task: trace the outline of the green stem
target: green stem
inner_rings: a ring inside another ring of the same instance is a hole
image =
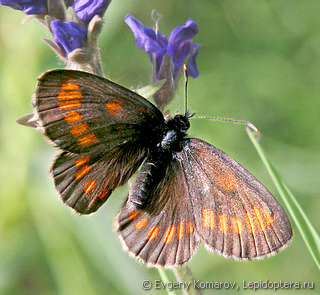
[[[195,288],[194,281],[195,281],[190,270],[187,266],[180,266],[172,269],[172,270],[177,282],[183,283],[184,288],[181,288],[181,289],[185,295],[201,295],[201,291],[199,289]],[[169,280],[165,270],[162,268],[158,268],[159,273],[163,282],[168,284]],[[176,295],[176,294],[175,290],[169,290],[167,289],[168,294],[172,294]]]
[[[165,269],[161,268],[158,268],[158,271],[163,282],[166,284],[170,281],[166,273]],[[172,295],[176,295],[178,294],[174,291],[176,290],[169,290],[167,287],[166,290],[168,293],[168,294]]]
[[[315,229],[295,197],[288,188],[279,175],[273,166],[267,158],[263,150],[259,144],[255,137],[255,133],[247,127],[247,132],[249,137],[257,151],[278,191],[280,195],[299,231],[306,245],[318,268],[320,269],[320,238],[319,233]]]
[[[195,287],[194,283],[194,279],[190,270],[187,266],[180,266],[182,267],[177,267],[173,269],[173,272],[175,276],[179,282],[188,283],[189,287],[188,289],[183,289],[184,294],[187,295],[201,295],[201,291]]]

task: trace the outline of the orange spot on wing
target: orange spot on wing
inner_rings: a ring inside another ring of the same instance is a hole
[[[266,230],[266,226],[262,217],[261,213],[258,208],[254,207],[253,209],[253,213],[257,221],[260,231],[264,232]]]
[[[148,231],[147,236],[148,241],[150,241],[154,239],[158,236],[159,232],[159,228],[156,226],[154,226]]]
[[[178,226],[177,229],[177,237],[179,240],[183,238],[184,236],[184,222],[181,221]]]
[[[224,234],[226,234],[229,230],[228,219],[226,215],[224,214],[220,215],[219,216],[219,231]]]
[[[81,123],[77,125],[71,127],[70,132],[73,136],[78,136],[88,131],[89,131],[89,127],[88,127],[87,123]]]
[[[140,230],[144,228],[147,224],[148,220],[147,218],[143,218],[141,219],[135,224],[135,228],[136,230]]]
[[[122,125],[118,124],[120,125],[113,126],[118,132],[119,130],[119,132],[127,129],[127,125]]]
[[[235,233],[236,232],[237,234],[241,234],[243,231],[243,224],[241,220],[237,218],[233,217],[232,216],[231,221],[232,227]]]
[[[70,111],[72,112],[67,113],[65,116],[64,120],[68,122],[70,124],[74,123],[78,121],[81,121],[83,119],[79,112],[75,111]]]
[[[75,176],[76,180],[78,180],[82,178],[91,170],[91,166],[90,165],[86,165],[80,168],[80,169],[76,171]]]
[[[138,210],[133,210],[135,211],[130,212],[128,218],[131,220],[133,220],[138,216],[139,212]]]
[[[105,105],[107,109],[111,116],[115,116],[116,117],[120,115],[118,114],[122,112],[122,107],[123,103],[120,101],[115,99],[115,100],[110,101]]]
[[[71,101],[60,102],[59,104],[59,108],[63,110],[65,110],[79,107],[81,106],[81,102],[78,100],[69,100]]]
[[[231,190],[235,188],[235,180],[233,176],[230,174],[225,173],[218,175],[216,179],[215,180],[219,187],[220,187],[227,190]]]
[[[191,221],[188,221],[186,227],[186,231],[189,235],[190,234],[194,231],[193,224]]]
[[[203,209],[202,214],[202,223],[204,227],[208,227],[212,230],[215,229],[215,214],[213,210]]]
[[[274,222],[277,218],[277,212],[274,212],[273,217]]]
[[[90,160],[90,156],[84,156],[75,160],[75,166],[78,167],[79,167],[86,163]]]
[[[256,230],[255,226],[254,221],[250,213],[250,212],[247,211],[246,214],[246,224],[249,232],[250,232],[254,235],[256,234]]]
[[[175,227],[173,226],[169,226],[166,231],[164,237],[164,243],[167,244],[171,243],[174,237],[175,231]]]
[[[269,211],[270,210],[264,209],[266,208],[261,208],[260,210],[262,213],[265,219],[268,226],[271,226],[274,222],[274,221]]]
[[[98,141],[98,139],[95,135],[94,133],[90,133],[78,139],[78,141],[81,145],[86,146],[94,143]]]
[[[135,108],[139,109],[140,112],[153,116],[153,115],[150,111],[149,109],[142,107],[138,106]]]
[[[107,187],[104,188],[104,189],[100,191],[98,195],[100,200],[103,200],[110,192],[109,188]]]
[[[86,182],[83,189],[84,189],[84,192],[88,194],[89,193],[94,189],[96,182],[92,180],[90,180]]]
[[[76,84],[70,82],[66,82],[66,83],[61,84],[60,90],[79,90],[80,88],[80,86]]]
[[[68,76],[67,76],[61,80],[63,81],[61,82],[65,83],[72,79],[72,77]]]
[[[83,96],[82,92],[78,91],[63,91],[58,93],[57,98],[58,100],[62,100],[77,99],[83,97]]]

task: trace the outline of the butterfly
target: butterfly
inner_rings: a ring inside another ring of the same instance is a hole
[[[96,211],[109,197],[116,188],[126,183],[137,172],[130,188],[128,196],[120,212],[116,218],[117,229],[124,247],[132,254],[147,264],[168,267],[182,264],[188,261],[197,249],[201,241],[210,250],[235,259],[250,259],[259,258],[275,253],[288,244],[292,235],[291,225],[285,212],[273,196],[259,181],[232,158],[214,146],[200,139],[188,137],[187,132],[190,126],[190,114],[178,115],[165,119],[160,110],[146,99],[134,92],[104,78],[80,71],[66,70],[53,70],[43,74],[39,79],[35,96],[34,106],[40,126],[45,135],[61,150],[51,169],[56,188],[65,204],[81,214],[89,214]]]

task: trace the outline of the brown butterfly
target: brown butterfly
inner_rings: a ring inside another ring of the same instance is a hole
[[[125,183],[138,169],[138,173],[129,190],[129,195],[117,218],[117,225],[120,237],[126,249],[144,262],[152,265],[169,266],[179,265],[188,262],[202,240],[208,249],[235,259],[253,259],[275,253],[286,245],[292,236],[292,232],[289,220],[283,209],[267,189],[253,176],[232,158],[217,148],[199,139],[187,137],[190,115],[177,115],[166,120],[158,108],[139,95],[106,79],[85,72],[66,70],[55,70],[44,73],[39,79],[35,100],[35,109],[41,126],[45,134],[62,151],[53,164],[52,173],[56,187],[64,202],[78,213],[87,214],[94,212],[107,200],[113,190]]]

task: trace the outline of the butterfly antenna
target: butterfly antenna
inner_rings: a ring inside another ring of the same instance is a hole
[[[183,65],[184,70],[185,84],[185,116],[188,116],[189,115],[188,104],[187,98],[188,96],[187,89],[188,91],[188,69],[186,64]]]
[[[258,139],[261,137],[259,129],[252,123],[248,121],[242,120],[238,120],[223,118],[213,117],[197,116],[193,116],[193,117],[189,119],[209,119],[222,121],[226,122],[230,122],[238,124],[244,125],[251,130],[255,132],[256,136],[257,140]]]

